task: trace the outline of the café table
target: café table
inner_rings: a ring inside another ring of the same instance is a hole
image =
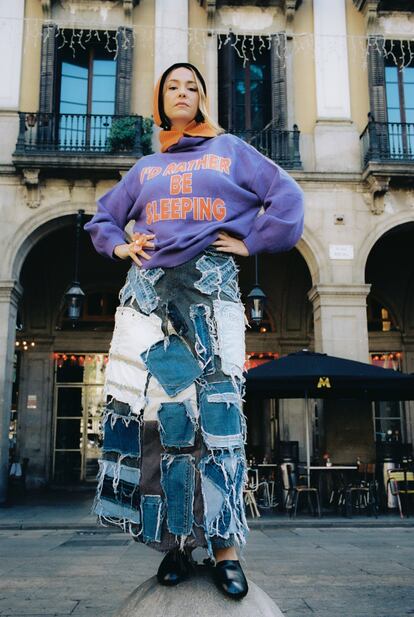
[[[316,472],[317,476],[318,489],[319,491],[321,502],[326,504],[328,495],[327,496],[324,490],[324,486],[332,486],[334,482],[334,475],[339,474],[344,479],[346,475],[355,473],[358,469],[358,465],[333,465],[329,466],[325,465],[312,465],[304,469],[309,469],[309,473]]]

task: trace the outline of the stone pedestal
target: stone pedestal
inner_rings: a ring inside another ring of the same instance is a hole
[[[175,587],[166,587],[159,585],[155,576],[149,579],[132,592],[121,609],[114,617],[257,617],[283,617],[282,613],[270,597],[254,583],[249,580],[249,592],[246,597],[239,601],[228,598],[217,589],[212,581],[207,568],[203,567],[198,567],[195,575]]]

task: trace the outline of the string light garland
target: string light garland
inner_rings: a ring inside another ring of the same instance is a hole
[[[108,24],[102,18],[102,26],[98,27],[95,23],[80,20],[75,11],[69,19],[58,19],[54,22],[32,17],[26,17],[21,20],[10,17],[0,17],[0,26],[7,26],[8,35],[12,41],[13,35],[9,28],[20,29],[23,20],[25,32],[24,52],[28,52],[29,46],[39,46],[43,36],[45,40],[50,36],[55,36],[59,40],[58,49],[67,46],[75,57],[78,49],[83,51],[90,42],[99,41],[116,59],[120,50],[138,46],[144,48],[147,53],[154,54],[153,45],[155,34],[161,29],[167,38],[186,34],[189,46],[194,52],[206,50],[213,36],[217,39],[218,49],[230,45],[244,62],[255,61],[265,51],[273,47],[278,57],[283,61],[287,55],[302,53],[314,55],[315,43],[319,42],[332,54],[341,53],[338,39],[347,39],[351,56],[360,59],[366,64],[368,55],[372,51],[379,52],[388,60],[403,68],[414,62],[414,40],[411,33],[403,33],[399,36],[387,37],[381,34],[375,35],[320,35],[316,37],[314,33],[302,32],[291,33],[281,32],[242,31],[235,28],[183,28],[137,24],[126,25]],[[41,29],[46,24],[50,24],[50,28]]]

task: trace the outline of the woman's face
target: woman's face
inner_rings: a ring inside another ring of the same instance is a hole
[[[197,87],[192,71],[184,67],[178,67],[171,72],[167,77],[164,84],[163,97],[164,112],[171,122],[172,126],[179,127],[183,127],[193,120],[197,114],[199,103],[199,95]]]

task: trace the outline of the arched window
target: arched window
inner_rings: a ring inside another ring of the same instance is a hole
[[[368,296],[367,303],[367,311],[368,331],[373,332],[385,332],[398,330],[398,327],[389,309],[387,308],[381,303],[371,296]]]

